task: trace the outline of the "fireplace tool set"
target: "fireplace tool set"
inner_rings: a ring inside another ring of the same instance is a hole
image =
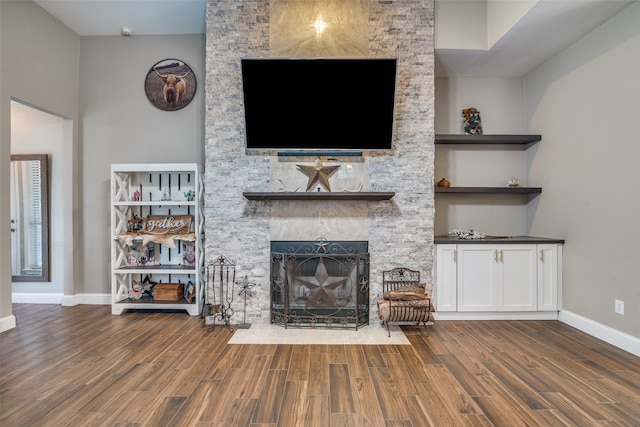
[[[223,256],[219,256],[216,261],[210,262],[207,266],[206,277],[205,306],[203,310],[203,317],[211,317],[211,324],[208,331],[212,331],[216,321],[222,322],[231,330],[230,318],[234,315],[234,311],[231,307],[234,295],[233,289],[235,282],[235,261],[230,260]]]

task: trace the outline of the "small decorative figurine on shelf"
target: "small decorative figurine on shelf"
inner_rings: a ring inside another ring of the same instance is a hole
[[[136,201],[140,201],[141,199],[141,195],[140,191],[136,190],[133,194],[133,200]]]
[[[185,191],[184,195],[187,201],[194,201],[195,199],[195,194],[194,190],[190,190],[186,192]]]
[[[138,282],[134,280],[134,284],[133,284],[130,297],[134,300],[138,300],[142,298],[143,292],[143,286]]]
[[[508,187],[514,188],[519,186],[519,179],[516,177],[512,177],[507,183]]]
[[[437,182],[437,186],[440,187],[450,187],[451,183],[445,178],[442,178],[441,180]]]
[[[165,189],[161,197],[161,201],[171,201],[171,194],[170,189],[166,188]]]
[[[483,133],[479,109],[471,107],[472,108],[463,109],[462,111],[464,131],[465,134],[474,135],[480,135]]]
[[[132,214],[130,218],[127,223],[127,231],[132,232],[134,232],[142,230],[144,226],[144,222],[142,218],[136,214]]]

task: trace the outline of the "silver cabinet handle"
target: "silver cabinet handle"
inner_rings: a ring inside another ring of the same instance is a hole
[[[540,253],[540,261],[543,262],[544,262],[544,252],[541,248]]]

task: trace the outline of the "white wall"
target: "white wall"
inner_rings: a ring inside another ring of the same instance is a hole
[[[640,337],[640,263],[638,215],[640,211],[640,139],[638,131],[640,112],[640,87],[637,83],[640,66],[640,2],[635,3],[530,73],[525,80],[525,114],[528,127],[544,135],[543,142],[530,152],[531,178],[543,186],[543,197],[528,209],[532,233],[566,238],[564,256],[564,309],[575,314],[636,337]],[[614,314],[614,299],[625,300],[625,316]]]
[[[111,163],[203,163],[204,137],[204,35],[156,36],[134,36],[81,37],[80,62],[80,106],[82,117],[81,142],[81,209],[82,229],[80,263],[82,267],[79,294],[110,294],[110,192],[109,174]],[[144,89],[144,83],[147,72],[158,61],[171,58],[179,59],[187,63],[195,73],[198,87],[194,98],[188,106],[176,111],[164,111],[156,108],[148,101]],[[105,297],[106,303],[111,301]]]

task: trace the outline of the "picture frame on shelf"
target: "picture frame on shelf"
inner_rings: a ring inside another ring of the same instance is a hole
[[[183,241],[182,244],[183,266],[194,267],[195,265],[195,242],[191,242]]]
[[[185,291],[184,296],[187,303],[191,304],[193,301],[194,294],[195,290],[195,286],[193,282],[189,281],[186,285],[185,287]]]

